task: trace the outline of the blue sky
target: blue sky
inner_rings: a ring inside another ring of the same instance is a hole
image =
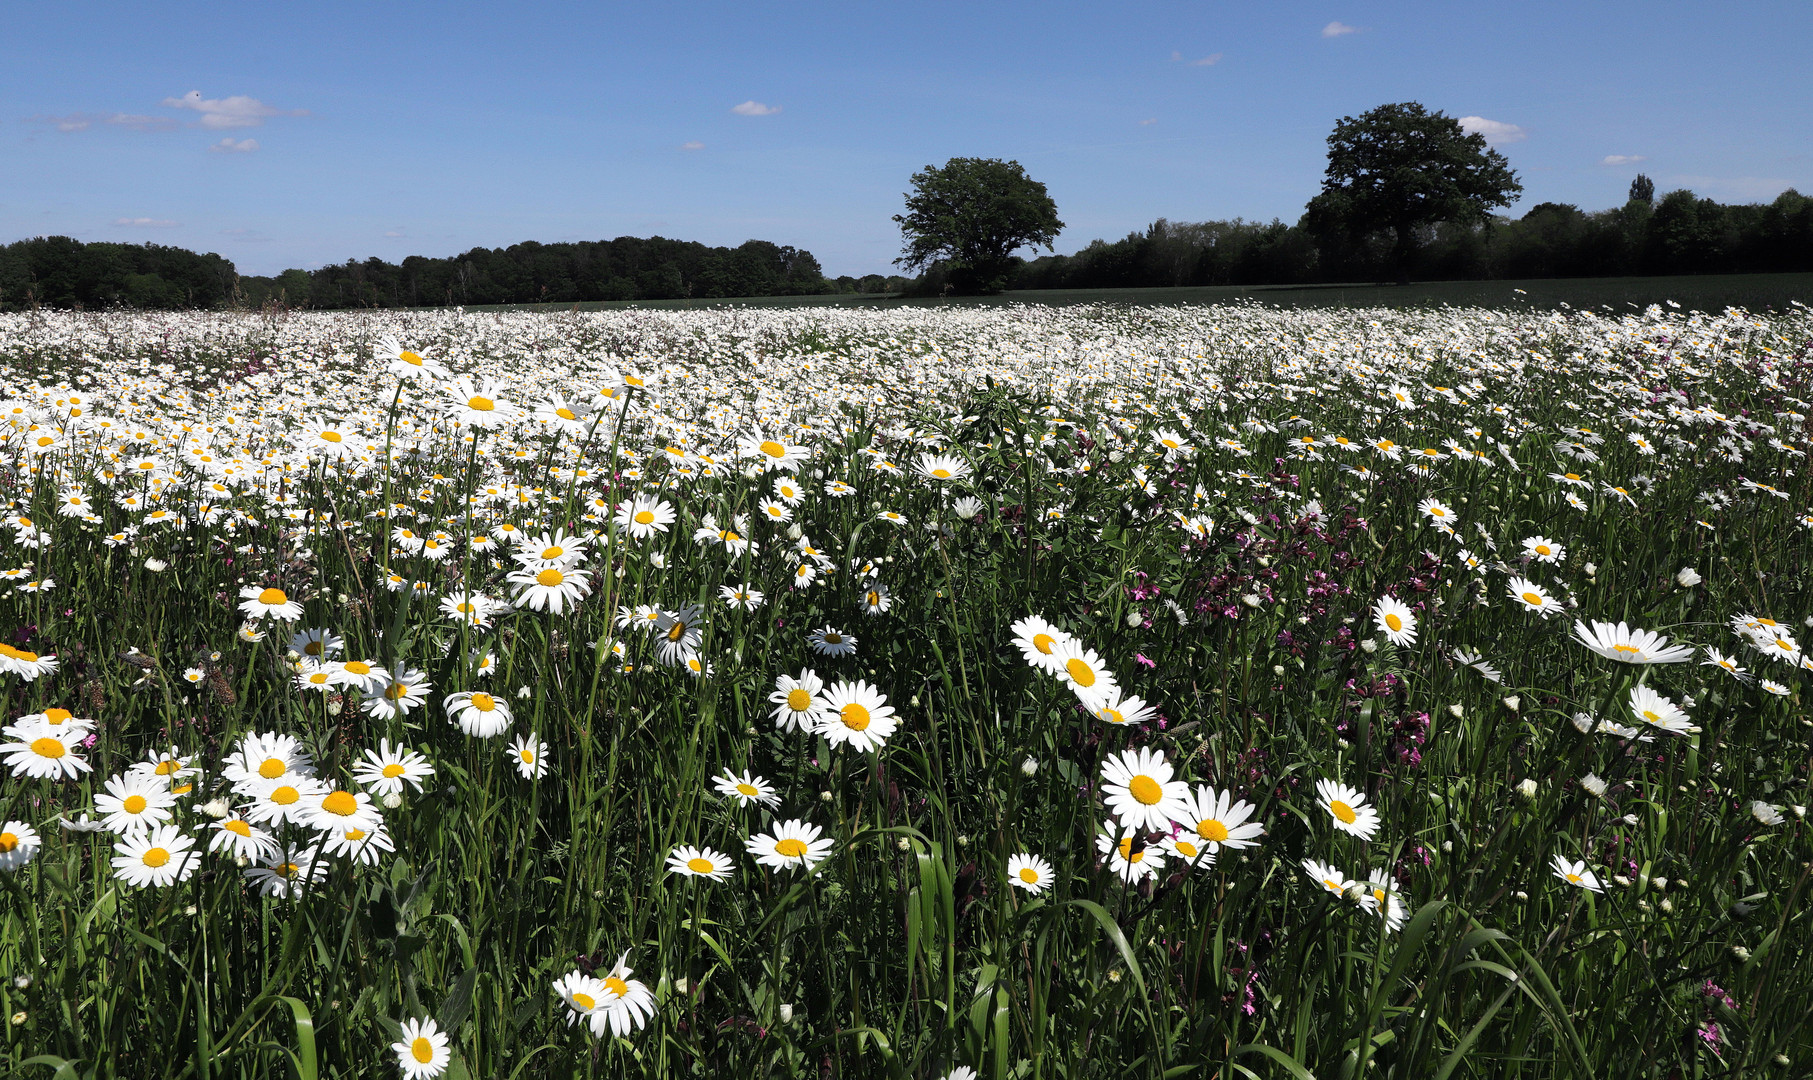
[[[1327,132],[1339,117],[1402,99],[1485,122],[1527,188],[1514,213],[1549,199],[1593,209],[1620,203],[1635,172],[1726,201],[1766,200],[1791,185],[1813,193],[1813,74],[1802,52],[1813,36],[1813,3],[1766,3],[939,3],[917,3],[475,4],[11,4],[0,43],[0,242],[39,234],[164,243],[223,253],[248,274],[362,258],[452,254],[475,246],[655,234],[730,246],[755,237],[811,249],[830,274],[887,272],[901,245],[893,222],[912,171],[957,155],[1014,158],[1048,186],[1066,223],[1059,251],[1143,228],[1154,219],[1295,218],[1320,184]]]

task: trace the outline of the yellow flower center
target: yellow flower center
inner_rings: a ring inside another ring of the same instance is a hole
[[[789,709],[796,712],[806,711],[812,703],[812,695],[806,690],[798,688],[789,691],[786,698],[786,704]]]
[[[1035,648],[1044,655],[1050,655],[1057,640],[1051,635],[1043,633],[1038,633],[1033,637],[1032,642]]]
[[[536,576],[536,580],[539,585],[546,587],[558,586],[564,582],[565,576],[560,570],[553,568],[541,570]]]
[[[757,798],[760,794],[759,789],[750,784],[740,782],[735,785],[736,792],[747,798]]]
[[[1357,812],[1346,802],[1337,799],[1330,802],[1329,807],[1331,813],[1344,824],[1354,824],[1357,819]]]
[[[786,449],[781,443],[771,440],[766,440],[759,445],[760,452],[769,457],[779,459],[785,455]]]
[[[695,857],[687,861],[687,868],[695,874],[709,874],[715,871],[715,864],[709,860],[699,857]]]
[[[1620,653],[1632,654],[1636,654],[1641,651],[1633,646],[1625,644],[1616,644],[1612,646],[1613,650]]]
[[[641,525],[649,525],[655,520],[655,516],[652,511],[644,509],[636,513],[633,518],[634,522]]]
[[[1549,555],[1552,549],[1547,545],[1540,544],[1535,547],[1535,551],[1538,555],[1545,556]]]
[[[320,433],[320,438],[325,441],[337,444],[343,442],[343,437],[339,432],[330,430],[325,430]]]
[[[1087,688],[1093,686],[1097,680],[1096,674],[1092,668],[1081,659],[1074,658],[1067,661],[1065,667],[1071,679],[1080,686]]]
[[[1209,842],[1222,843],[1227,841],[1230,834],[1228,829],[1221,821],[1214,819],[1204,819],[1197,824],[1196,829],[1199,838]]]
[[[422,357],[415,352],[405,350],[399,354],[398,359],[413,366],[423,366],[424,362]]]
[[[1642,711],[1642,716],[1651,723],[1661,723],[1662,717],[1655,712],[1647,709]]]
[[[9,853],[16,849],[19,843],[19,837],[14,833],[9,831],[7,832],[0,832],[0,853]]]
[[[807,845],[802,841],[795,838],[786,838],[777,842],[775,849],[776,853],[784,857],[791,858],[803,857],[808,851]]]
[[[555,414],[562,419],[576,421],[578,418],[574,412],[564,406],[556,408]]]
[[[589,1011],[596,1007],[596,1000],[591,996],[582,992],[574,992],[572,996],[573,1003],[583,1011]]]
[[[626,997],[629,991],[627,983],[622,979],[615,976],[607,976],[603,981],[606,988],[619,997]]]
[[[411,1055],[418,1062],[425,1064],[431,1062],[434,1056],[434,1048],[430,1040],[425,1037],[417,1037],[411,1044]]]
[[[552,560],[560,558],[564,555],[564,548],[557,546],[545,547],[541,555],[541,559],[546,560]]]
[[[467,407],[474,411],[487,412],[495,410],[496,406],[492,399],[482,396],[473,396],[467,400]]]
[[[880,595],[878,591],[871,590],[866,595],[866,602],[870,607],[878,606],[880,602]]]
[[[383,695],[387,700],[396,701],[407,697],[410,691],[409,685],[402,683],[394,683],[385,689]]]
[[[1162,786],[1151,777],[1144,775],[1136,775],[1129,781],[1128,788],[1131,795],[1142,804],[1149,806],[1157,804],[1162,799]]]
[[[1390,613],[1385,616],[1384,621],[1389,629],[1394,632],[1401,632],[1403,628],[1403,621],[1396,613]]]
[[[939,467],[932,470],[931,475],[936,478],[941,479],[949,479],[951,475],[951,471],[947,468]]]
[[[671,642],[678,642],[684,637],[688,627],[684,622],[676,621],[666,635],[667,640]]]
[[[321,809],[338,816],[347,817],[356,813],[358,809],[357,801],[353,795],[343,790],[337,790],[328,794],[321,803]]]
[[[279,805],[291,805],[299,801],[300,793],[298,789],[292,786],[284,785],[273,790],[270,796],[271,801]]]
[[[856,731],[864,731],[871,723],[870,712],[862,705],[858,703],[850,703],[841,710],[841,720],[846,727]]]
[[[283,776],[287,770],[287,763],[282,759],[273,757],[265,760],[258,768],[259,775],[266,779],[273,779]]]
[[[51,708],[44,711],[45,718],[50,724],[60,725],[69,721],[72,717],[72,713],[68,710],[60,708]]]
[[[403,775],[406,771],[403,765],[394,762],[384,766],[381,773],[384,778],[393,779]]]
[[[1521,594],[1521,599],[1529,605],[1538,607],[1543,604],[1543,599],[1539,594],[1532,592],[1525,592]]]
[[[1020,880],[1028,884],[1037,884],[1039,877],[1037,871],[1030,867],[1024,867],[1019,870],[1018,875]]]
[[[251,829],[248,823],[241,819],[236,818],[225,821],[221,827],[226,831],[231,832],[242,837],[249,838],[251,834]]]
[[[1578,884],[1583,880],[1580,874],[1569,873],[1564,876],[1571,883]]]
[[[1132,851],[1133,838],[1130,836],[1119,841],[1118,849],[1123,859],[1131,863],[1138,863],[1142,861],[1145,853],[1143,849],[1137,852]]]
[[[61,740],[46,736],[34,740],[31,745],[32,752],[41,757],[55,759],[60,759],[69,752]]]
[[[349,673],[362,676],[369,675],[372,669],[369,665],[361,661],[349,661],[343,665],[343,669]]]
[[[260,592],[257,599],[260,604],[271,606],[279,606],[288,602],[287,594],[283,590],[275,588],[268,588]]]
[[[122,807],[127,813],[136,815],[142,813],[148,805],[147,799],[143,795],[133,794],[122,801]]]
[[[160,847],[153,847],[144,852],[142,859],[143,864],[149,867],[156,868],[164,866],[170,860],[170,854],[167,849]]]
[[[1187,858],[1193,859],[1199,854],[1199,850],[1195,845],[1183,840],[1177,840],[1173,842],[1177,852]]]
[[[486,693],[478,692],[470,695],[469,702],[472,706],[483,712],[493,712],[497,707],[496,698]]]

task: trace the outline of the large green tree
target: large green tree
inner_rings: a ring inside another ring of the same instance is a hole
[[[905,246],[903,256],[895,263],[913,271],[940,265],[948,274],[952,289],[963,292],[993,292],[1001,290],[1014,266],[1013,252],[1025,246],[1050,248],[1064,225],[1044,184],[1031,179],[1017,161],[953,157],[942,167],[929,166],[912,176],[913,191],[906,194],[906,212],[893,218],[902,230]]]
[[[1504,156],[1488,147],[1483,134],[1466,132],[1458,120],[1412,102],[1381,105],[1357,117],[1343,117],[1328,138],[1328,167],[1321,191],[1308,205],[1305,224],[1323,237],[1362,240],[1380,233],[1393,234],[1393,258],[1400,280],[1406,282],[1420,241],[1419,231],[1443,222],[1476,222],[1485,220],[1491,208],[1508,206],[1523,189]]]

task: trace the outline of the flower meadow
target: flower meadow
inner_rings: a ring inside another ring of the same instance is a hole
[[[1813,501],[1807,462],[1813,312],[1280,310],[1245,306],[550,313],[0,314],[0,537],[0,1001],[8,1075],[59,1077],[1102,1077],[1799,1076],[1813,1063],[1809,802]]]

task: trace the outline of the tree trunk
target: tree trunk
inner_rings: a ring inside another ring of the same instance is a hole
[[[1410,281],[1410,264],[1415,251],[1414,227],[1406,223],[1400,223],[1395,226],[1396,240],[1393,251],[1394,261],[1397,272],[1399,285],[1408,285]]]

